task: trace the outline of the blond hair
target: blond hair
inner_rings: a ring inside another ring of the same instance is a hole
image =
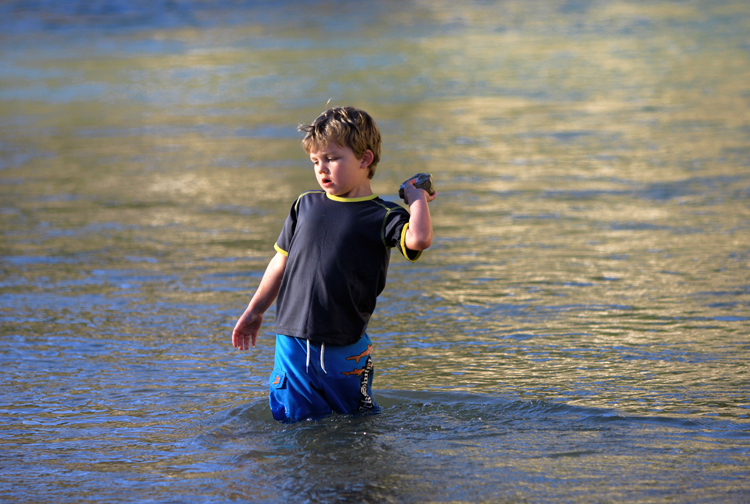
[[[369,179],[373,178],[378,163],[380,159],[381,145],[381,136],[376,123],[368,113],[354,107],[348,106],[330,108],[321,114],[309,125],[300,125],[298,129],[306,134],[302,141],[302,146],[308,154],[313,150],[324,148],[329,142],[335,140],[339,146],[351,148],[358,160],[362,159],[366,150],[370,150],[373,154],[373,160],[369,166]]]

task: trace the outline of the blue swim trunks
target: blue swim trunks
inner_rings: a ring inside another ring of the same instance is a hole
[[[371,356],[372,343],[366,334],[355,344],[343,346],[332,346],[277,334],[274,370],[270,377],[270,404],[273,416],[276,420],[290,422],[327,416],[332,412],[343,414],[377,411],[377,406],[372,398],[373,365]]]

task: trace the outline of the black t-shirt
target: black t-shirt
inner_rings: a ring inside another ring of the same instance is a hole
[[[291,209],[274,249],[288,257],[277,301],[277,333],[334,345],[346,345],[356,342],[363,336],[376,304],[376,299],[385,286],[391,248],[397,247],[406,258],[413,262],[419,258],[421,251],[408,251],[404,241],[410,213],[396,203],[387,202],[374,195],[362,198],[338,198],[319,190],[304,193],[298,197]]]

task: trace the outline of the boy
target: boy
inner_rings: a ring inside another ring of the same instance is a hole
[[[414,186],[413,179],[405,187],[404,198],[410,208],[410,213],[397,204],[384,201],[373,194],[370,185],[380,158],[381,137],[376,123],[366,112],[352,107],[335,107],[324,112],[310,125],[299,126],[306,135],[301,143],[313,163],[316,179],[322,190],[304,192],[294,203],[274,247],[277,253],[270,262],[257,290],[233,331],[233,346],[239,350],[254,346],[263,315],[277,297],[275,364],[270,380],[270,405],[274,419],[288,422],[325,416],[333,412],[344,414],[377,409],[372,397],[372,345],[365,331],[376,304],[376,299],[385,286],[391,248],[395,247],[413,263],[432,243],[432,227],[428,205],[436,196]]]

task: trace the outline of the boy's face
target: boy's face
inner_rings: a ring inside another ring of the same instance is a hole
[[[357,159],[351,148],[338,145],[335,141],[331,141],[324,147],[310,152],[310,158],[313,163],[317,181],[323,190],[330,195],[340,197],[351,198],[368,196],[372,194],[368,177],[369,173],[368,167],[372,160],[372,151],[366,151],[361,159]]]

